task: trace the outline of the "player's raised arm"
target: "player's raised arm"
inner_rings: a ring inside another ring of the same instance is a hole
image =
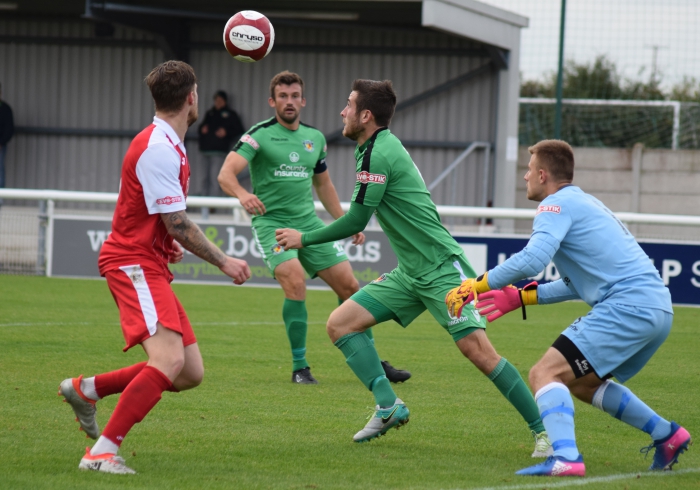
[[[186,249],[195,255],[218,267],[227,275],[232,278],[235,284],[241,284],[250,278],[251,273],[247,263],[243,260],[233,258],[226,255],[210,241],[206,238],[199,227],[187,217],[187,213],[183,210],[171,213],[162,213],[161,217],[169,234]]]
[[[337,220],[344,215],[336,190],[332,182],[328,170],[315,174],[312,181],[317,194],[325,209]],[[352,236],[354,245],[360,245],[364,243],[365,239],[364,234],[360,231]]]
[[[261,200],[254,194],[248,192],[238,181],[237,175],[244,170],[248,164],[248,160],[237,152],[233,151],[228,154],[225,160],[218,176],[218,181],[223,191],[230,196],[238,198],[244,208],[249,213],[253,215],[261,215],[265,213],[265,207]]]
[[[280,229],[276,230],[276,238],[277,242],[286,249],[293,248],[301,248],[305,246],[321,243],[326,243],[346,238],[357,234],[364,230],[375,208],[353,202],[348,212],[326,227],[302,234],[296,230],[288,229]]]

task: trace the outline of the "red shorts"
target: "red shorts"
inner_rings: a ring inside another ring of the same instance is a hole
[[[192,327],[182,306],[172,290],[168,280],[163,274],[149,269],[144,269],[137,265],[128,265],[105,273],[108,286],[119,309],[121,325],[126,344],[125,351],[155,334],[158,323],[169,329],[181,334],[183,345],[187,346],[195,343],[196,339]]]

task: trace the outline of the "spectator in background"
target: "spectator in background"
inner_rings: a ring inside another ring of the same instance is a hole
[[[8,141],[10,141],[14,133],[13,113],[11,107],[6,102],[2,100],[2,87],[0,84],[0,188],[5,188],[5,159]],[[2,205],[3,201],[0,197],[0,205]]]
[[[225,158],[231,149],[234,142],[238,140],[245,130],[237,113],[228,106],[228,99],[226,91],[218,90],[214,97],[214,106],[207,111],[203,122],[199,127],[199,147],[203,157],[204,169],[203,167],[202,195],[209,196],[216,196],[220,195],[217,177],[221,166]]]

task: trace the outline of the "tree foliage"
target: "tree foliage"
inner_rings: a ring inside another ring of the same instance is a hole
[[[669,94],[665,94],[661,87],[661,77],[656,75],[652,74],[647,81],[642,81],[622,78],[615,64],[604,55],[600,55],[590,64],[580,63],[570,60],[565,64],[563,82],[563,98],[598,99],[666,100],[670,95],[684,94],[684,100],[695,100],[691,97],[700,97],[700,82],[693,78],[685,78],[683,82],[673,88]],[[557,75],[555,71],[545,75],[543,80],[528,80],[523,82],[521,86],[521,97],[555,97]],[[672,97],[671,100],[680,100]]]
[[[649,147],[668,148],[673,144],[673,109],[668,107],[632,106],[588,106],[565,104],[562,110],[562,138],[576,146],[629,147],[640,141]],[[590,63],[578,63],[570,60],[565,65],[562,90],[563,97],[571,99],[636,100],[648,101],[663,100],[674,100],[686,103],[700,103],[700,80],[687,77],[668,91],[663,91],[661,74],[652,73],[646,81],[623,78],[614,63],[603,54]],[[554,137],[554,105],[522,104],[520,118],[520,144],[529,145],[539,140]],[[700,106],[693,104],[684,104],[681,114],[681,133],[679,137],[679,148],[697,148],[700,140]],[[521,97],[555,98],[557,73],[549,73],[540,80],[526,80],[521,85]]]
[[[671,89],[670,96],[670,100],[677,100],[683,102],[691,102],[700,103],[700,80],[693,77],[684,77],[682,81]]]

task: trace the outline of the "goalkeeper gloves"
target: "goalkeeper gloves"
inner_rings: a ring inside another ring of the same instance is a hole
[[[491,322],[512,311],[518,308],[522,308],[523,319],[526,320],[526,313],[525,306],[538,304],[537,293],[538,282],[534,281],[519,289],[510,285],[499,290],[489,291],[482,294],[479,298],[476,307],[480,314],[485,315],[488,321]]]
[[[465,304],[469,304],[476,299],[478,294],[490,291],[488,283],[488,271],[475,279],[471,278],[466,280],[459,286],[449,291],[445,297],[445,301],[450,317],[455,318],[461,317],[462,310]]]

